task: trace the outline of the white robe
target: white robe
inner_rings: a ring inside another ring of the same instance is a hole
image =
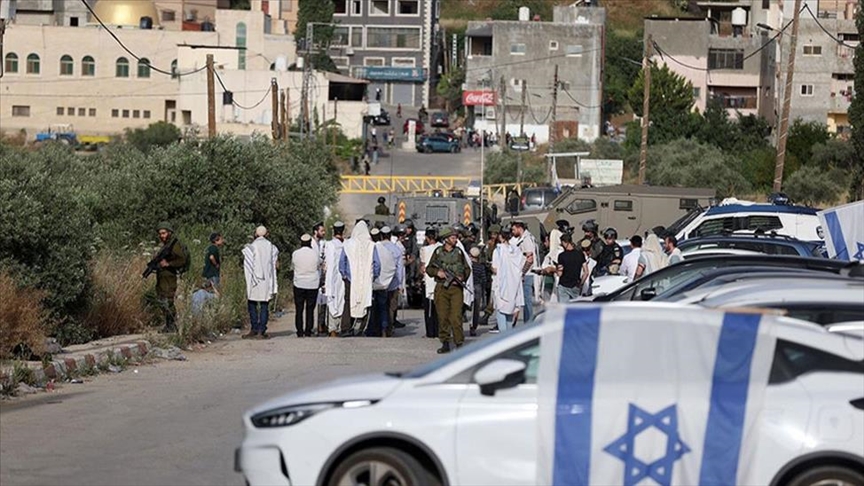
[[[465,284],[466,288],[463,291],[463,304],[470,307],[473,303],[474,297],[473,290],[474,292],[474,276],[472,270]],[[470,257],[468,253],[461,242],[457,240],[457,245],[463,255],[465,262],[469,269],[472,269],[472,265]]]
[[[424,267],[428,265],[436,249],[441,246],[441,243],[437,243],[421,247],[420,254]],[[434,278],[429,276],[424,272],[423,279],[424,277],[424,289],[426,298],[430,300],[434,300],[434,291],[435,293],[436,282]]]
[[[374,244],[377,251],[380,264],[380,272],[378,278],[374,280],[372,287],[375,290],[387,290],[397,271],[397,264],[392,254],[384,241],[380,241]]]
[[[341,256],[343,247],[343,242],[337,239],[333,239],[325,244],[325,282],[324,293],[329,314],[334,317],[339,317],[342,315],[344,308],[345,288],[343,279],[339,271],[339,260]]]
[[[559,256],[563,251],[560,241],[562,235],[561,231],[557,229],[553,229],[550,234],[550,248],[541,266],[542,268],[557,267],[557,260]],[[559,278],[556,272],[554,275],[554,281],[550,299],[551,302],[557,302],[557,287],[559,282]],[[540,278],[541,286],[544,278],[542,275]]]
[[[511,245],[518,248],[522,241],[527,240],[531,241],[533,245],[534,262],[531,268],[536,268],[540,265],[539,252],[539,247],[533,235],[526,229],[524,233],[519,237],[511,236],[510,243]],[[526,298],[533,298],[533,302],[538,302],[541,300],[542,290],[542,276],[534,274],[531,274],[533,281],[533,296],[526,296]]]
[[[258,237],[251,243],[245,246],[242,252],[244,259],[244,270],[247,292],[247,300],[262,302],[269,301],[278,291],[277,275],[276,268],[279,252],[278,248],[264,237]]]
[[[522,269],[527,258],[521,253],[520,249],[510,244],[498,244],[493,254],[492,265],[496,272],[495,287],[495,307],[497,311],[507,315],[512,315],[520,307],[524,306],[525,299],[522,281]]]
[[[352,318],[363,318],[366,313],[366,309],[372,305],[373,256],[374,250],[374,244],[369,233],[368,227],[364,221],[360,221],[353,228],[351,238],[344,243],[343,250],[347,258],[351,277],[350,300],[349,305]]]

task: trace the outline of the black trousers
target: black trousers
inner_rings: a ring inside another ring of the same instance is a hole
[[[298,335],[303,334],[311,334],[313,330],[314,320],[314,310],[316,305],[318,289],[307,289],[299,288],[295,286],[294,291],[295,315],[295,326]],[[303,326],[305,321],[305,331]]]
[[[434,300],[429,299],[424,297],[423,301],[424,305],[424,318],[426,333],[426,337],[433,338],[438,337],[438,318]]]

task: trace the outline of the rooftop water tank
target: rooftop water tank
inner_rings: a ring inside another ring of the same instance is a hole
[[[530,20],[530,10],[528,7],[522,6],[524,7],[519,7],[518,13],[518,17],[519,21],[526,22]]]
[[[747,11],[740,7],[736,7],[732,12],[731,17],[731,21],[733,26],[740,26],[742,27],[747,25]]]

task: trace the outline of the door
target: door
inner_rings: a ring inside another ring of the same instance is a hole
[[[414,84],[394,82],[390,84],[391,89],[392,103],[394,105],[401,104],[405,107],[414,105]]]
[[[459,405],[457,420],[456,442],[457,484],[483,486],[532,485],[536,483],[537,387],[536,382],[540,348],[538,338],[503,353],[477,366],[466,376],[470,383]],[[479,386],[473,383],[473,373],[489,362],[503,358],[520,360],[526,362],[525,383],[510,389],[499,390],[492,396],[485,396],[480,393]]]

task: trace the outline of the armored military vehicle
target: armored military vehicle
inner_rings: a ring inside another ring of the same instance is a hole
[[[397,197],[391,215],[383,215],[369,214],[362,216],[372,224],[387,225],[391,227],[408,219],[412,220],[416,228],[421,231],[428,226],[452,225],[458,222],[466,225],[472,222],[478,222],[480,217],[480,205],[477,199],[465,197],[461,191],[455,191],[446,196],[442,193],[430,196],[413,196]]]

